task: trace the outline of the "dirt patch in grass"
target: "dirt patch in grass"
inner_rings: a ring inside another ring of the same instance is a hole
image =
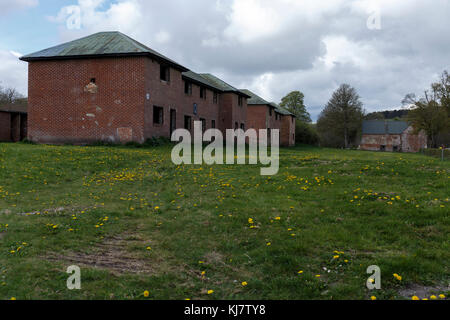
[[[416,284],[411,284],[413,285],[410,285],[406,288],[399,291],[400,296],[405,298],[410,299],[414,296],[416,296],[422,299],[424,298],[428,298],[429,299],[431,295],[436,295],[442,294],[450,290],[450,286],[444,287],[446,286],[424,286]]]
[[[77,252],[68,252],[61,254],[47,255],[44,259],[61,263],[77,265],[81,267],[85,267],[101,269],[109,271],[115,275],[119,275],[128,273],[137,274],[158,274],[164,272],[170,271],[171,267],[167,265],[167,260],[157,256],[152,250],[145,253],[138,252],[130,248],[138,247],[145,249],[150,243],[142,239],[138,235],[124,234],[107,239],[95,247],[87,253]]]

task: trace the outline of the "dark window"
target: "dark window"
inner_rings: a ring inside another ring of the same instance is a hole
[[[241,126],[241,128],[244,132],[245,130],[245,124],[242,123]]]
[[[201,87],[200,88],[200,98],[202,99],[206,99],[207,94],[206,89],[207,88]]]
[[[95,84],[96,82],[96,78],[91,78],[90,82]]]
[[[216,92],[214,92],[213,99],[213,103],[216,104],[218,103],[218,93]]]
[[[153,111],[153,123],[155,124],[162,125],[164,120],[164,109],[161,107],[154,106]]]
[[[191,83],[187,81],[185,81],[185,94],[188,95],[192,95],[192,83]]]
[[[166,66],[162,65],[160,65],[160,79],[163,81],[170,82],[170,68]]]
[[[187,130],[191,130],[192,122],[192,118],[189,116],[185,116],[184,119],[184,128]]]
[[[238,122],[235,122],[235,129],[236,131],[239,127],[239,126]]]
[[[206,130],[206,120],[202,118],[200,120],[202,124],[202,131],[205,132]]]
[[[211,125],[211,126],[214,130],[216,127],[216,121],[214,120],[212,120]]]
[[[243,98],[244,97],[240,96],[238,98],[238,104],[239,106],[243,106]]]
[[[270,117],[272,117],[273,113],[273,112],[272,108],[268,108],[271,110],[269,111]]]
[[[380,151],[386,151],[386,146],[385,145],[381,145],[380,147]]]

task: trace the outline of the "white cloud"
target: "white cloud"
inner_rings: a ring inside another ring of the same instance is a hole
[[[312,113],[317,115],[340,83],[346,82],[356,87],[368,109],[373,110],[398,106],[406,93],[423,91],[443,69],[449,69],[450,42],[444,40],[443,35],[450,33],[450,0],[434,0],[432,5],[428,0],[235,0],[199,0],[188,2],[184,0],[117,0],[111,4],[102,0],[78,0],[82,15],[82,30],[67,30],[64,23],[67,18],[67,8],[63,8],[53,20],[61,24],[61,42],[70,40],[99,31],[117,30],[127,34],[195,71],[216,73],[234,86],[247,87],[269,100],[278,101],[291,90],[302,90],[305,94],[307,104],[312,107]],[[376,10],[380,10],[381,30],[368,30],[367,23],[369,16]]]
[[[21,94],[27,95],[28,90],[27,83],[28,74],[27,71],[27,64],[19,60],[18,57],[19,53],[11,51],[0,50],[0,61],[3,61],[0,65],[0,86],[16,88]]]

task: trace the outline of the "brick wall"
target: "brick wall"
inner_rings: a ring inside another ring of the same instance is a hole
[[[0,142],[9,142],[11,139],[11,114],[7,112],[0,112]]]
[[[295,117],[291,116],[282,116],[281,125],[281,145],[285,147],[290,147],[295,146],[295,136],[296,132],[295,123]]]
[[[247,117],[248,127],[256,130],[265,129],[269,128],[270,124],[269,117],[269,109],[267,105],[252,105],[248,107]]]
[[[125,142],[131,140],[144,142],[144,129],[143,131],[145,94],[144,81],[144,72],[146,57],[127,57],[125,58],[107,58],[29,62],[29,81],[28,136],[30,140],[41,143],[86,143],[98,141]],[[85,91],[92,78],[95,78],[97,89]]]
[[[361,148],[362,150],[371,151],[380,151],[382,146],[384,146],[386,151],[391,152],[395,151],[410,152],[418,152],[427,146],[427,138],[424,131],[417,135],[412,131],[414,131],[412,127],[409,127],[403,134],[399,135],[362,135]]]
[[[29,67],[29,93],[28,136],[30,140],[40,143],[90,143],[99,141],[122,142],[135,141],[141,143],[152,137],[170,137],[171,109],[176,113],[176,128],[184,128],[184,117],[190,115],[192,122],[206,119],[206,129],[211,128],[214,120],[217,128],[223,130],[234,128],[235,122],[246,125],[247,111],[246,99],[243,99],[243,106],[238,106],[238,95],[234,93],[219,94],[218,104],[213,101],[214,94],[213,90],[206,89],[206,99],[200,97],[200,86],[192,83],[192,95],[186,95],[181,71],[170,68],[170,81],[161,81],[160,76],[160,63],[147,57],[123,57],[121,58],[105,58],[30,62]],[[154,123],[154,106],[163,108],[163,124]],[[197,114],[194,114],[194,104],[197,104]],[[91,79],[95,79],[95,85],[91,84]]]
[[[185,81],[183,80],[181,71],[171,68],[170,71],[170,82],[160,81],[160,63],[147,59],[146,64],[145,85],[146,93],[150,94],[150,100],[146,100],[145,105],[145,138],[160,137],[160,136],[170,138],[170,119],[171,110],[176,111],[176,128],[184,128],[184,120],[185,116],[191,116],[191,121],[192,133],[194,126],[194,121],[206,120],[206,129],[211,129],[213,119],[218,127],[219,103],[213,103],[214,91],[206,89],[206,99],[200,98],[200,86],[192,83],[192,95],[185,95]],[[154,124],[153,111],[154,106],[162,107],[164,111],[163,124]],[[197,104],[197,114],[194,114],[194,104]]]

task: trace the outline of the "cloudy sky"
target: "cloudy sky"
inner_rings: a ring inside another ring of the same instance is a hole
[[[446,69],[450,69],[450,0],[208,0],[0,0],[0,85],[17,87],[22,93],[27,94],[27,63],[18,61],[17,57],[100,31],[121,31],[195,71],[214,73],[236,87],[249,88],[269,100],[279,102],[282,97],[294,89],[304,92],[308,108],[315,119],[334,91],[342,83],[348,83],[357,88],[368,111],[391,109],[400,106],[404,96],[411,92],[420,93]]]

